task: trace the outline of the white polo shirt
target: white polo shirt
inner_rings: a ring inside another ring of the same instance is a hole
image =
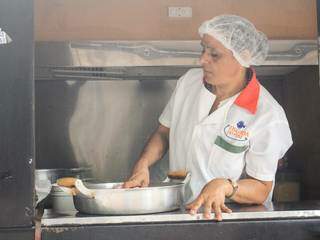
[[[159,119],[160,124],[170,128],[169,145],[170,171],[185,169],[191,172],[190,192],[184,201],[189,201],[196,198],[206,183],[216,178],[230,178],[238,181],[244,169],[251,177],[264,181],[274,181],[278,161],[286,152],[292,144],[292,139],[290,130],[284,110],[263,86],[259,84],[254,71],[251,79],[246,88],[236,95],[221,102],[217,109],[209,115],[210,110],[216,98],[203,84],[203,69],[191,69],[178,80],[176,88]]]

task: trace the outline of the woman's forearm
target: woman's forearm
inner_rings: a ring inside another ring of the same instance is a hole
[[[262,204],[267,198],[272,188],[272,181],[260,181],[255,179],[251,179],[249,178],[247,179],[243,179],[238,181],[238,189],[236,193],[232,198],[232,200],[238,203],[258,204]]]
[[[169,135],[170,129],[160,124],[158,128],[155,131],[150,137],[142,152],[140,157],[136,165],[147,167],[149,167],[159,160],[164,156],[168,149],[169,143]]]

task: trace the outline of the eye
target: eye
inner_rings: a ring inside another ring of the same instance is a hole
[[[200,44],[202,48],[201,53],[202,54],[204,54],[207,50],[207,52],[213,60],[214,58],[215,60],[220,58],[220,54],[214,49],[209,46],[208,46],[201,42]]]
[[[219,58],[220,55],[216,52],[214,51],[209,53],[211,54],[210,55],[211,57],[216,59]]]
[[[214,58],[218,58],[220,56],[216,53],[210,53],[210,56]]]

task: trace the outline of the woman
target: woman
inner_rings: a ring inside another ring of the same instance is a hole
[[[192,69],[180,78],[170,100],[159,119],[160,124],[149,140],[140,158],[134,167],[132,175],[123,187],[147,186],[149,182],[149,167],[164,156],[169,146],[170,158],[170,171],[184,169],[190,172],[192,177],[190,182],[191,194],[185,201],[193,201],[186,206],[193,215],[203,205],[205,218],[210,218],[212,210],[217,220],[222,220],[221,212],[232,212],[225,204],[226,197],[238,203],[249,203],[262,204],[271,196],[278,160],[282,157],[292,144],[290,129],[283,109],[257,80],[254,69],[249,66],[259,64],[266,58],[268,49],[267,39],[264,34],[256,30],[254,26],[247,20],[241,17],[232,15],[222,15],[205,22],[199,28],[203,50],[200,60],[202,69]],[[240,179],[243,172],[247,175]]]

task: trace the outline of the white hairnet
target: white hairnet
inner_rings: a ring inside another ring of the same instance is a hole
[[[233,15],[220,15],[210,20],[203,22],[199,29],[199,33],[202,38],[205,33],[215,38],[219,41],[228,49],[232,51],[234,56],[241,65],[245,67],[248,67],[252,65],[260,65],[264,61],[267,56],[268,50],[268,40],[265,34],[257,30],[253,24],[246,19],[239,16]]]

